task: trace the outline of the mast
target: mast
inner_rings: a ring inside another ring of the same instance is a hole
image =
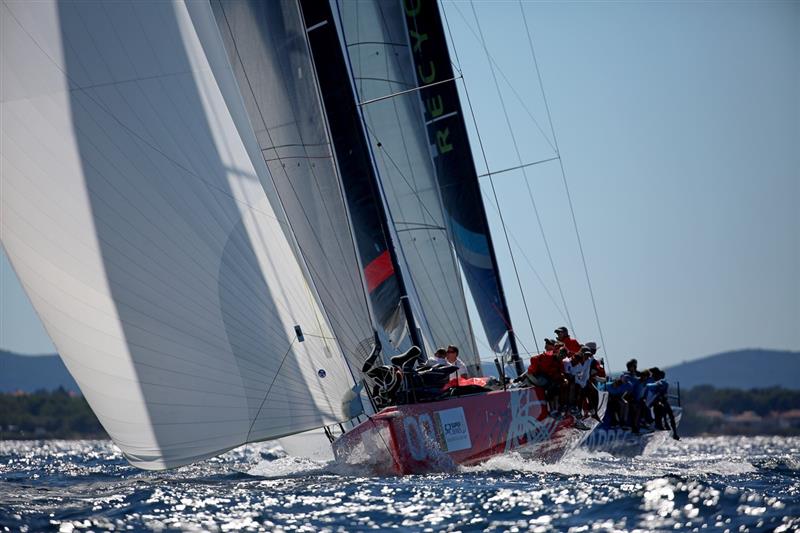
[[[363,118],[357,105],[352,82],[329,2],[324,1],[298,0],[305,26],[313,63],[340,172],[340,176],[347,198],[371,302],[380,325],[389,333],[392,327],[391,310],[399,301],[412,344],[424,347],[412,310],[399,262],[370,148],[366,140]]]
[[[438,180],[443,202],[448,213],[451,237],[466,278],[474,298],[488,339],[496,352],[506,351],[500,346],[501,338],[507,334],[507,344],[518,373],[522,373],[524,369],[519,353],[496,257],[467,132],[438,6],[433,2],[403,0],[403,9],[415,66],[419,97],[424,112],[429,140],[434,149]]]
[[[436,172],[418,94],[412,89],[418,85],[401,2],[396,1],[362,0],[356,3],[338,0],[332,8],[337,19],[367,134],[367,140],[373,152],[377,172],[410,298],[426,343],[438,346],[453,344],[460,347],[459,356],[469,369],[471,375],[481,375],[481,365],[470,323],[465,294],[457,259],[449,236],[447,217],[437,183]]]

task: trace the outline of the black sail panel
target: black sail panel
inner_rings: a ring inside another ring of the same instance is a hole
[[[460,347],[459,357],[467,366],[471,375],[481,375],[480,356],[475,345],[459,268],[452,245],[437,182],[418,94],[407,90],[416,86],[417,82],[401,2],[381,0],[361,0],[357,2],[337,0],[340,26],[365,124],[386,202],[389,221],[393,228],[403,276],[413,302],[415,314],[428,344],[439,347],[454,344]]]
[[[401,299],[405,293],[391,244],[386,217],[362,124],[341,44],[328,1],[300,0],[300,4],[333,146],[349,210],[358,250],[375,319],[396,347],[400,343],[413,322],[410,313],[406,313],[407,299]],[[415,337],[417,331],[412,331],[409,336]]]
[[[411,47],[418,85],[423,88],[418,91],[424,112],[428,137],[434,156],[437,177],[450,228],[451,236],[460,264],[475,302],[487,338],[494,352],[511,352],[514,359],[519,357],[503,290],[469,140],[452,68],[439,10],[435,1],[416,0],[404,0],[403,5],[408,36]]]

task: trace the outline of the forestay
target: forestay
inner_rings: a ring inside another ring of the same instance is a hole
[[[364,103],[362,109],[369,138],[402,258],[401,263],[416,300],[417,318],[434,347],[456,344],[460,347],[460,357],[468,364],[473,375],[480,375],[480,361],[474,342],[459,272],[449,238],[446,217],[442,206],[419,97],[412,89],[417,85],[401,1],[368,0],[364,1],[337,1],[341,24],[359,100]]]
[[[64,3],[57,2],[2,2],[2,243],[19,277],[60,354],[105,428],[133,465],[154,470],[185,464],[252,440],[272,438],[342,420],[340,399],[353,383],[333,334],[287,236],[289,228],[244,105],[211,9],[206,2]],[[286,92],[274,92],[271,106],[295,109]],[[303,343],[294,337],[297,324],[305,334]]]

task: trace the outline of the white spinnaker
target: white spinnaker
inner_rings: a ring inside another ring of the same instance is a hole
[[[412,91],[401,96],[394,93],[416,88],[416,80],[406,34],[401,1],[362,0],[337,2],[342,18],[342,27],[359,98],[363,102],[381,99],[362,106],[370,140],[402,255],[403,268],[407,271],[423,331],[436,348],[453,344],[460,346],[460,356],[475,376],[480,374],[480,362],[470,324],[460,275],[450,241],[439,193],[418,95]]]
[[[213,455],[246,442],[291,434],[343,419],[339,400],[353,382],[286,235],[285,226],[263,159],[252,155],[253,137],[208,4],[204,2],[76,3],[2,1],[1,133],[2,137],[2,243],[17,274],[59,352],[104,427],[134,465],[147,469],[171,468]],[[306,333],[304,342],[295,341],[295,324]]]

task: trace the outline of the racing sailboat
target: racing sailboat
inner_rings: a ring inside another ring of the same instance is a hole
[[[473,463],[514,449],[555,458],[583,438],[572,417],[550,418],[541,389],[493,390],[452,387],[421,402],[403,382],[404,398],[388,406],[379,405],[362,371],[369,356],[389,356],[459,342],[473,375],[479,375],[479,361],[460,281],[462,272],[493,350],[521,364],[495,260],[436,3],[363,2],[334,4],[306,0],[88,4],[2,1],[2,245],[61,357],[105,429],[133,465],[146,469],[172,468],[217,455],[242,444],[326,428],[338,457],[345,462],[377,462],[380,470],[398,473],[425,471],[454,463]],[[368,26],[383,33],[372,42],[352,36],[371,15],[389,22]],[[382,74],[367,57],[391,56]]]

